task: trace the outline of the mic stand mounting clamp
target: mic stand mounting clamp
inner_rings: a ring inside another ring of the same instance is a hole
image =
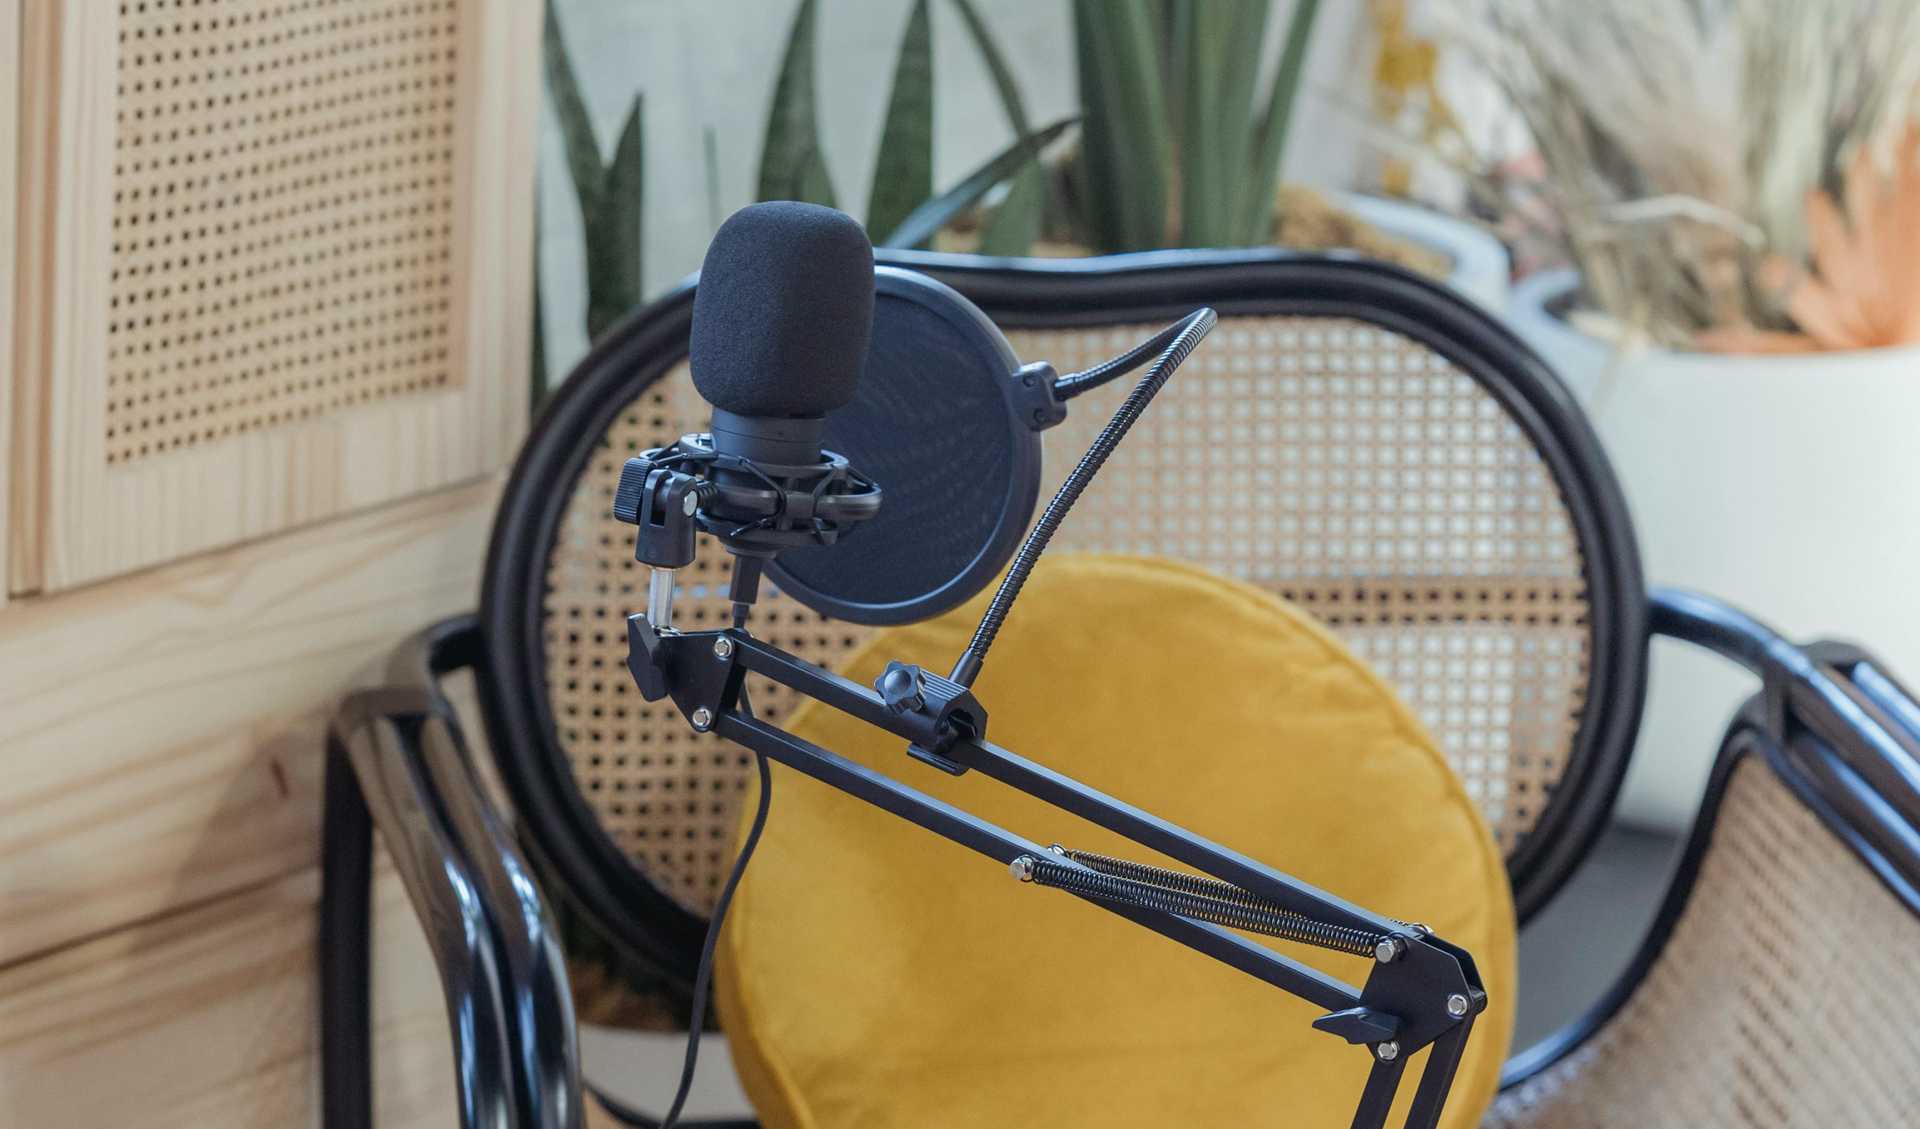
[[[876,688],[887,707],[919,728],[924,728],[926,735],[912,737],[908,750],[910,755],[950,775],[960,776],[968,769],[945,754],[956,741],[984,737],[987,713],[969,688],[917,666],[891,661],[876,683]]]

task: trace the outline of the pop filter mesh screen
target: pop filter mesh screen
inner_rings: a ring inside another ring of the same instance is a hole
[[[855,528],[837,544],[783,552],[775,564],[774,579],[803,602],[860,622],[901,622],[922,619],[966,600],[980,585],[957,583],[982,554],[1001,547],[993,544],[1016,488],[1016,444],[1032,443],[1025,430],[1012,422],[1002,388],[1016,364],[998,332],[989,323],[971,321],[963,300],[940,289],[917,287],[904,293],[880,293],[868,363],[853,404],[829,415],[825,444],[883,487],[879,516]],[[876,605],[902,605],[882,615],[859,611]],[[1004,558],[979,579],[990,579]],[[1012,519],[1023,530],[1024,513]]]

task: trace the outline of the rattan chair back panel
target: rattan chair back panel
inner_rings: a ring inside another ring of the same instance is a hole
[[[1485,1124],[1492,1129],[1598,1129],[1627,1126],[1745,1129],[1759,1126],[1808,1129],[1911,1124],[1920,1087],[1920,1034],[1909,1018],[1920,1002],[1913,970],[1920,965],[1920,931],[1913,914],[1789,788],[1762,757],[1748,755],[1733,769],[1692,891],[1661,954],[1622,1009],[1570,1055],[1500,1097]]]
[[[1161,395],[1060,532],[1060,548],[1148,553],[1186,559],[1282,593],[1339,631],[1393,683],[1436,733],[1509,853],[1531,827],[1566,762],[1585,694],[1589,641],[1582,558],[1554,480],[1525,436],[1492,397],[1436,353],[1399,335],[1356,321],[1294,317],[1229,317]],[[625,615],[645,602],[645,570],[632,559],[631,529],[612,520],[611,501],[621,464],[631,455],[707,425],[707,407],[693,390],[684,362],[671,368],[602,435],[567,503],[547,562],[543,628],[547,688],[559,741],[587,805],[621,849],[687,910],[704,915],[731,861],[734,811],[751,775],[747,754],[710,736],[694,734],[667,705],[642,702],[625,671]],[[777,592],[763,597],[751,629],[810,660],[830,666],[866,639],[868,629],[824,619]],[[1052,359],[1064,372],[1124,350],[1158,325],[1021,330],[1009,335],[1021,357]],[[696,627],[725,623],[729,558],[709,544],[682,577],[677,621]],[[1049,493],[1125,393],[1125,381],[1076,402],[1069,422],[1045,436]],[[777,720],[793,705],[785,693],[756,686],[756,710]]]
[[[1437,353],[1396,333],[1352,320],[1276,317],[1227,318],[1156,400],[1062,528],[1056,546],[1176,556],[1278,592],[1335,629],[1391,682],[1432,731],[1508,853],[1534,825],[1567,760],[1585,699],[1589,633],[1583,558],[1557,484],[1528,438],[1487,391]],[[1086,331],[1021,331],[1009,335],[1019,356],[1048,358],[1064,371],[1090,366],[1150,334],[1157,325],[1130,325]],[[1043,497],[1056,487],[1129,389],[1120,381],[1077,402],[1067,422],[1046,435]]]

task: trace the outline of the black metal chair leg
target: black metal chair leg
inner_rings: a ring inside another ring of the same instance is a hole
[[[322,1124],[331,1129],[373,1129],[370,956],[372,821],[342,741],[330,728],[327,735],[322,838],[322,888],[320,897],[318,946]]]
[[[571,997],[559,944],[525,861],[481,790],[459,722],[436,679],[470,655],[470,620],[453,620],[431,627],[398,649],[388,672],[392,684],[346,697],[330,726],[321,936],[323,1097],[328,1128],[371,1129],[370,890],[373,828],[377,826],[426,934],[441,979],[450,1021],[456,1094],[463,1129],[579,1129],[583,1115]]]

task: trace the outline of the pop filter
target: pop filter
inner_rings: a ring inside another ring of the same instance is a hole
[[[978,308],[950,287],[910,270],[878,267],[870,349],[853,401],[829,413],[822,443],[882,486],[885,500],[876,516],[832,545],[787,549],[768,564],[767,574],[780,589],[816,612],[858,624],[893,625],[926,619],[964,603],[1000,573],[1013,554],[1036,508],[1047,390],[1027,387],[1013,351],[1000,331]]]

